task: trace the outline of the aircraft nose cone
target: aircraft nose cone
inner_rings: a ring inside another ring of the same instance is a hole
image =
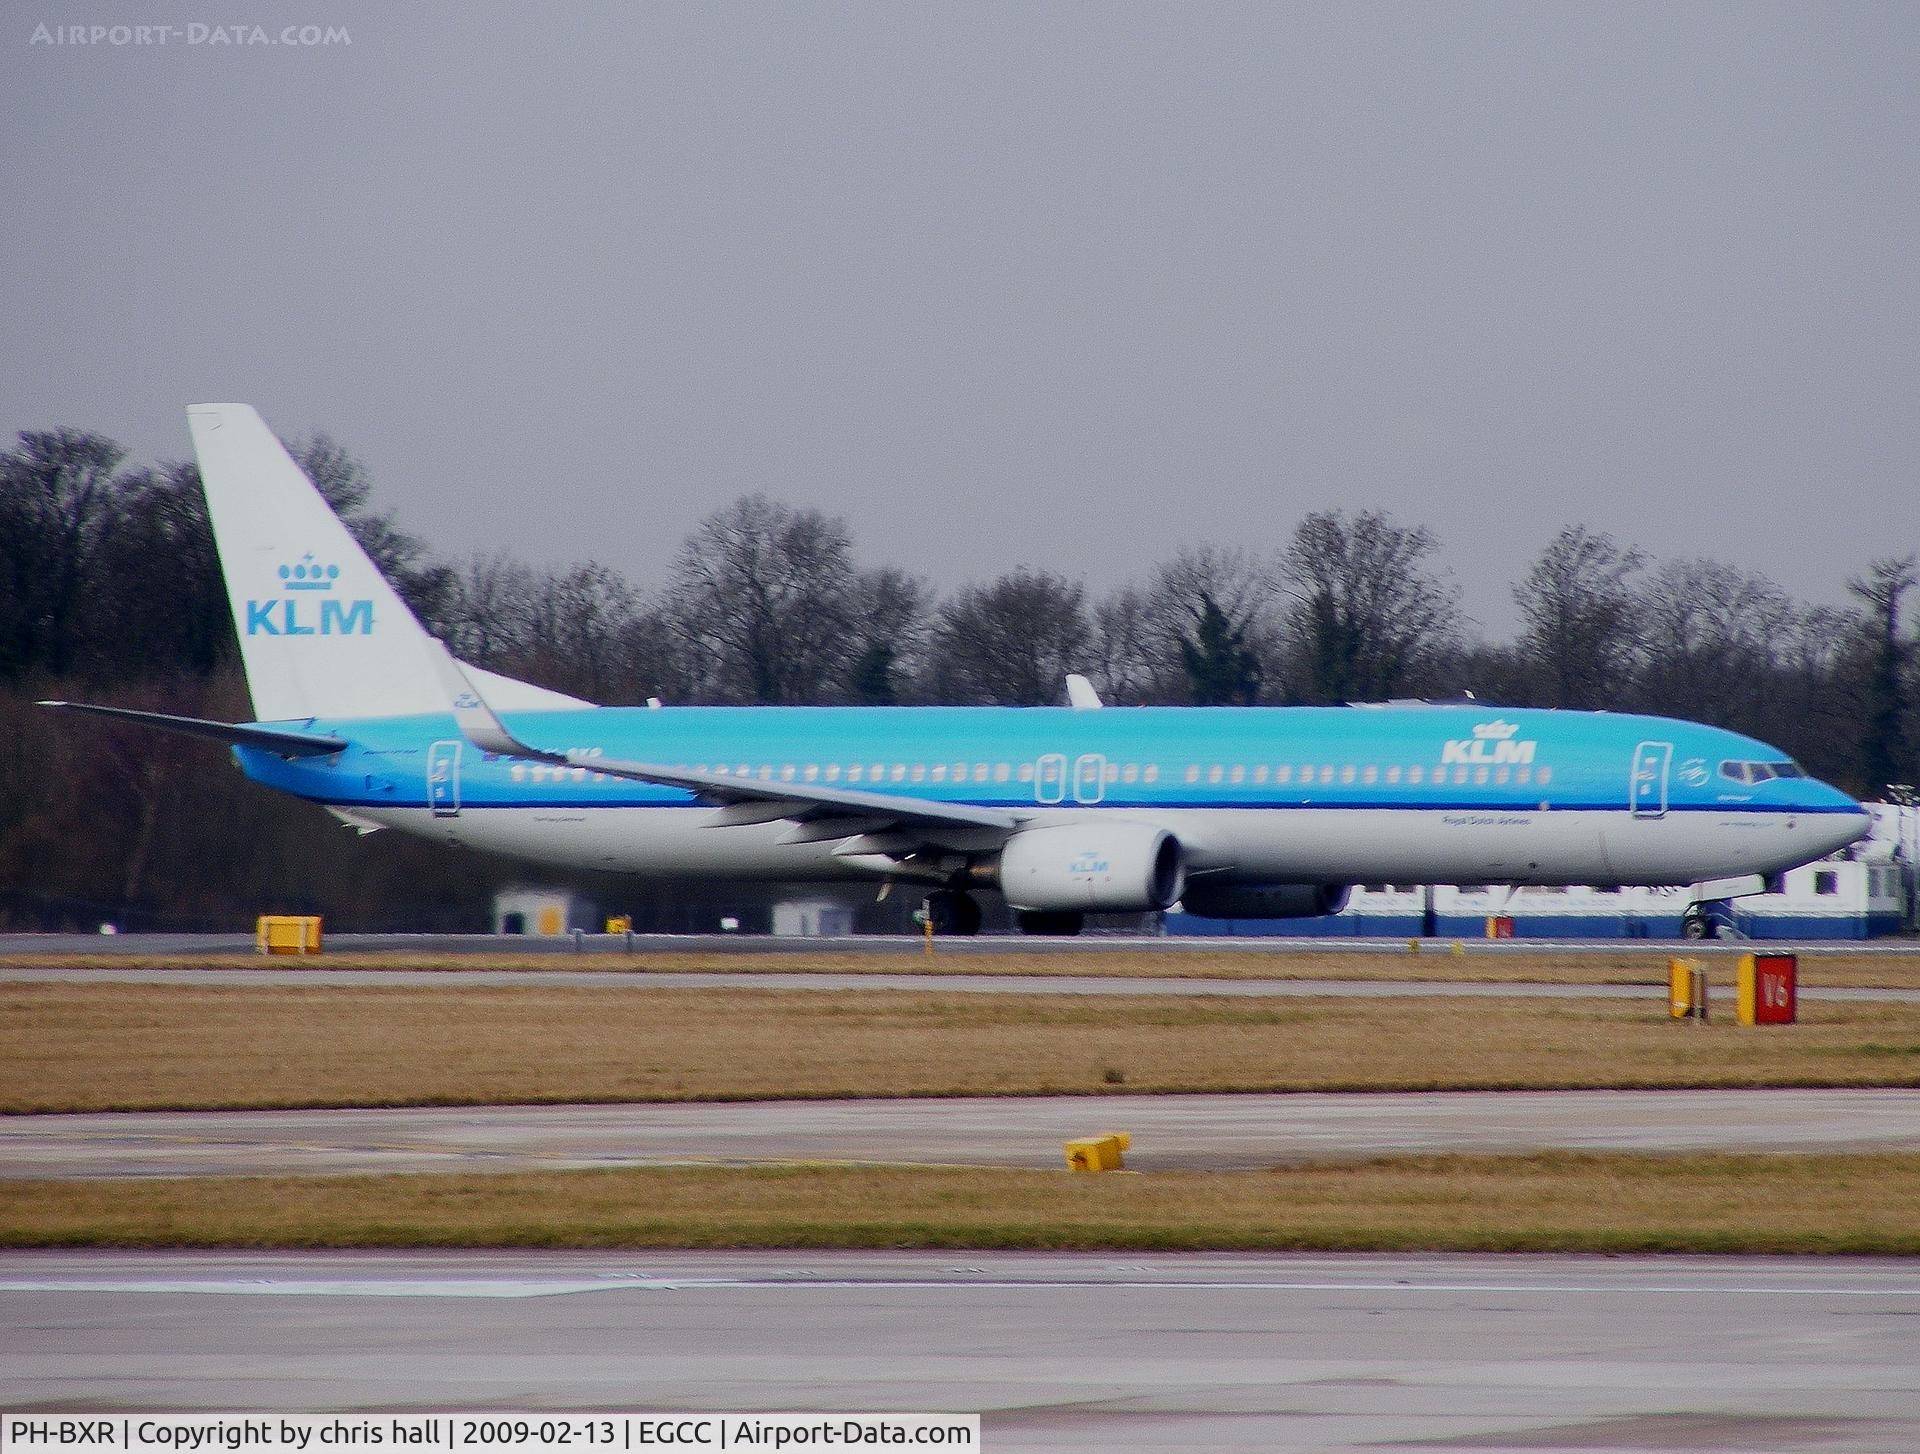
[[[1866,837],[1872,828],[1873,817],[1859,805],[1848,800],[1852,810],[1825,815],[1814,823],[1821,844],[1821,856],[1838,851]]]

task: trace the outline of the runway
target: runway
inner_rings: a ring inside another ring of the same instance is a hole
[[[692,953],[752,956],[830,953],[914,954],[922,948],[922,938],[913,935],[781,936],[758,934],[655,934],[566,936],[467,934],[365,934],[328,932],[325,943],[335,951],[434,954],[596,955]],[[1143,950],[1172,955],[1212,953],[1406,955],[1409,941],[1403,937],[1121,935],[1095,932],[1080,936],[1038,938],[1015,934],[941,938],[938,953],[990,957],[1001,954],[1082,955]],[[1643,951],[1653,954],[1734,955],[1759,949],[1818,957],[1825,954],[1920,956],[1920,943],[1910,938],[1874,940],[1716,941],[1436,937],[1419,941],[1427,954],[1451,953],[1456,944],[1469,955],[1602,954]],[[257,945],[252,933],[159,933],[115,934],[0,933],[0,962],[17,963],[52,955],[125,956],[254,953]]]
[[[338,1410],[537,1409],[982,1412],[987,1450],[1341,1450],[1382,1449],[1821,1451],[1905,1454],[1920,1446],[1920,1270],[1895,1260],[1480,1257],[779,1253],[350,1254],[38,1253],[0,1256],[0,1400],[10,1409]]]
[[[1771,1089],[1694,1091],[1457,1092],[1413,1094],[1284,1094],[928,1099],[39,1115],[0,1118],[0,1178],[101,1178],[517,1170],[791,1162],[1060,1167],[1068,1138],[1115,1129],[1133,1136],[1126,1164],[1139,1171],[1236,1169],[1400,1153],[1520,1152],[1553,1149],[1665,1152],[1742,1149],[1780,1152],[1920,1149],[1920,1089]]]

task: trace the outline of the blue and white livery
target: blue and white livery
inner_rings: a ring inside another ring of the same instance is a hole
[[[425,631],[250,406],[212,403],[187,410],[257,720],[235,725],[85,706],[79,709],[225,740],[254,780],[320,804],[359,828],[392,828],[516,857],[659,878],[914,884],[926,893],[938,927],[958,933],[978,929],[977,891],[1001,893],[1031,932],[1074,932],[1085,913],[1184,909],[1222,918],[1309,916],[1337,909],[1354,882],[1679,885],[1706,899],[1760,890],[1766,877],[1855,841],[1869,826],[1862,807],[1764,743],[1711,727],[1658,717],[1426,704],[1314,708],[1107,708],[1080,682],[1068,708],[603,708],[457,662]]]

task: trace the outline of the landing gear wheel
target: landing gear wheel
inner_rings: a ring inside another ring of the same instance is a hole
[[[1697,906],[1688,909],[1683,917],[1682,932],[1684,938],[1690,940],[1709,940],[1717,937],[1717,927],[1709,916]]]
[[[1071,911],[1021,911],[1018,915],[1018,924],[1024,934],[1044,936],[1072,936],[1081,933],[1084,923],[1084,914]]]
[[[978,903],[965,893],[951,890],[940,890],[927,895],[926,909],[936,935],[972,936],[979,932],[982,916]]]

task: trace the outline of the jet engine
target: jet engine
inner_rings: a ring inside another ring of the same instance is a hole
[[[1175,836],[1153,825],[1087,823],[1035,828],[1020,832],[1007,842],[998,859],[997,882],[1010,906],[1021,911],[1058,912],[1138,912],[1163,909],[1179,898],[1185,881],[1182,848]]]
[[[1213,884],[1195,882],[1187,887],[1181,899],[1183,910],[1196,916],[1214,918],[1279,919],[1321,916],[1339,913],[1346,907],[1352,886],[1293,883]]]

